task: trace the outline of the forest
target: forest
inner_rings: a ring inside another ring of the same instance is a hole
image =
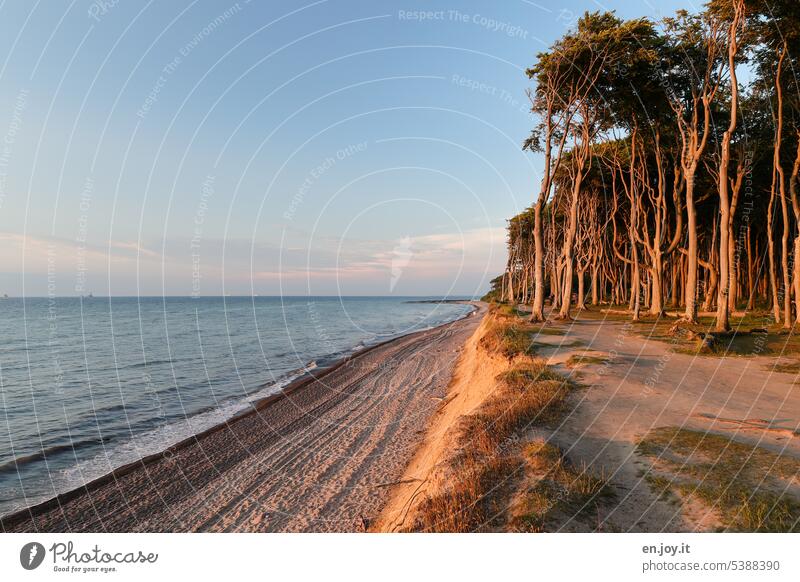
[[[490,298],[529,305],[533,322],[552,317],[569,320],[577,311],[604,304],[622,306],[633,319],[670,312],[694,324],[701,313],[713,318],[713,328],[721,333],[731,329],[731,314],[745,310],[765,309],[776,324],[789,329],[800,320],[800,91],[800,3],[795,0],[711,0],[699,14],[682,11],[660,21],[645,18],[625,20],[610,12],[587,12],[526,71],[532,87],[528,92],[534,124],[522,147],[544,158],[531,206],[508,221],[508,260],[505,272],[493,281]]]

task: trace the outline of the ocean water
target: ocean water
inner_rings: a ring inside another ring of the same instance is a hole
[[[423,298],[307,297],[170,298],[40,298],[0,300],[0,515],[43,501],[223,421],[250,407],[252,401],[276,392],[302,373],[381,341],[464,317],[472,308],[464,304],[415,302]]]

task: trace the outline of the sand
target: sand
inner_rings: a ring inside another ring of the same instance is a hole
[[[391,488],[397,484],[422,441],[432,417],[442,407],[455,365],[466,343],[478,327],[487,308],[481,303],[476,312],[463,320],[393,340],[364,352],[322,373],[295,383],[279,396],[262,402],[251,412],[71,492],[0,521],[1,531],[84,532],[217,532],[221,531],[258,532],[365,531],[387,501]]]
[[[397,532],[412,525],[415,512],[420,503],[446,485],[447,464],[452,454],[457,448],[458,425],[462,417],[475,411],[498,386],[498,376],[509,369],[511,363],[507,358],[487,352],[479,345],[488,321],[486,318],[466,344],[457,365],[446,399],[432,420],[422,443],[417,450],[398,484],[393,487],[389,499],[372,527],[374,531]]]
[[[613,531],[709,531],[717,525],[708,511],[691,512],[657,498],[643,479],[641,469],[647,465],[635,452],[636,442],[651,429],[659,427],[680,427],[717,433],[780,453],[800,457],[800,399],[797,392],[796,375],[771,371],[775,364],[786,359],[765,356],[739,357],[692,356],[673,352],[671,348],[682,346],[645,338],[621,322],[581,319],[561,326],[568,332],[564,336],[540,335],[535,341],[553,346],[537,350],[564,374],[573,375],[588,388],[575,393],[575,409],[551,436],[573,461],[586,463],[610,478],[619,494],[613,506],[601,519],[600,527]],[[572,355],[585,354],[607,360],[573,369],[564,365]],[[583,343],[582,347],[566,347],[576,339]],[[569,532],[575,524],[566,523],[562,529]]]

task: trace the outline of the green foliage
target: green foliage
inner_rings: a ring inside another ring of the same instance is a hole
[[[489,303],[497,303],[503,301],[502,292],[502,287],[503,275],[496,277],[490,282],[490,289],[480,300]]]

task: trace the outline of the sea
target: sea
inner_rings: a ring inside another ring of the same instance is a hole
[[[90,298],[9,298],[0,300],[0,516],[22,509],[84,484],[123,465],[159,451],[251,408],[253,402],[275,393],[305,373],[383,341],[466,317],[473,307],[432,297],[98,297]]]

